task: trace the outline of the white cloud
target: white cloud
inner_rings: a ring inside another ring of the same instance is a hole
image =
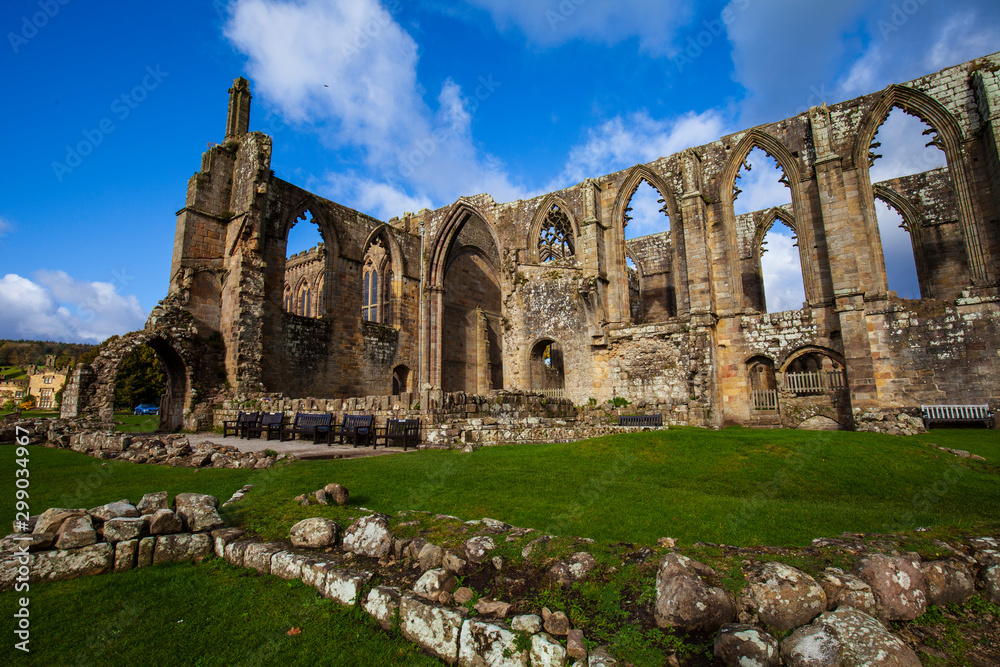
[[[742,190],[734,203],[734,210],[737,215],[766,209],[791,203],[791,190],[779,180],[783,173],[773,158],[768,157],[761,149],[755,148],[748,154],[747,162],[751,168],[749,172],[742,168],[739,170],[740,177],[735,184]]]
[[[560,45],[576,39],[582,39],[607,44],[614,44],[630,38],[638,38],[641,49],[654,55],[663,55],[670,50],[671,41],[680,25],[684,23],[692,12],[688,3],[664,2],[660,0],[618,0],[611,2],[596,0],[484,0],[465,0],[469,4],[488,11],[499,29],[505,30],[513,26],[520,30],[530,42],[544,47]]]
[[[97,343],[111,336],[143,328],[147,316],[135,296],[119,294],[115,285],[103,282],[78,282],[62,271],[38,271],[35,282],[16,274],[8,274],[0,279],[0,337]]]
[[[642,163],[646,163],[691,147],[717,140],[726,130],[720,113],[709,111],[698,114],[691,112],[675,119],[652,119],[645,110],[625,116],[618,116],[588,131],[586,141],[572,149],[562,173],[547,189],[553,190],[560,189],[579,182],[588,177],[594,177]]]
[[[776,312],[801,309],[805,299],[799,254],[794,235],[781,221],[775,223],[765,237],[765,251],[761,258],[761,267],[763,276],[765,297],[768,312]]]
[[[520,198],[526,192],[511,180],[501,162],[476,148],[471,129],[474,113],[503,85],[489,75],[469,83],[468,92],[450,78],[443,83],[434,110],[425,100],[417,78],[418,44],[394,19],[402,4],[397,0],[306,0],[236,0],[224,33],[248,59],[248,68],[256,94],[290,120],[313,127],[333,148],[360,148],[367,173],[326,174],[321,179],[330,191],[340,194],[342,203],[384,217],[399,215],[405,210],[448,203],[463,195],[489,191],[498,201]],[[385,175],[380,183],[367,174]]]
[[[909,115],[899,109],[893,109],[888,118],[879,129],[875,137],[876,142],[882,144],[874,150],[883,157],[876,160],[870,171],[871,177],[873,183],[901,176],[920,173],[946,165],[946,156],[940,149],[926,145],[933,135],[922,135],[929,126],[918,118]]]

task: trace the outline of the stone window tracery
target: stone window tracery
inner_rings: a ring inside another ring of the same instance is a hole
[[[573,239],[573,232],[571,223],[568,217],[557,205],[553,205],[543,224],[538,241],[539,261],[544,262],[571,257],[575,254]]]
[[[363,273],[362,298],[362,320],[373,322],[384,322],[386,318],[386,298],[390,276],[388,269],[388,261],[389,257],[380,239],[375,239],[369,246],[366,252]]]

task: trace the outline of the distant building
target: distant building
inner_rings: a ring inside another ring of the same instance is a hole
[[[46,363],[44,367],[32,366],[27,369],[27,375],[28,393],[36,397],[36,408],[51,409],[57,407],[55,397],[61,390],[65,384],[69,369],[55,369],[55,356],[49,355],[46,359]]]

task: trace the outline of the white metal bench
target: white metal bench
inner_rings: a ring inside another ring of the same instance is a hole
[[[934,422],[984,422],[988,428],[995,428],[995,416],[987,404],[981,405],[921,405],[923,424],[927,427]]]

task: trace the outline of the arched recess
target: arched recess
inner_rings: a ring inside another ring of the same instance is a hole
[[[185,359],[184,351],[172,341],[157,334],[150,334],[144,331],[126,335],[122,341],[104,351],[92,365],[96,375],[93,404],[99,406],[100,421],[112,422],[114,418],[114,385],[123,360],[140,347],[147,344],[155,353],[167,377],[166,390],[160,401],[160,431],[172,431],[184,426],[184,413],[190,406],[190,365]]]
[[[397,396],[403,393],[412,391],[410,386],[411,382],[410,377],[410,369],[405,365],[398,365],[393,369],[392,386],[392,395]]]
[[[461,200],[453,206],[432,245],[425,293],[428,315],[423,336],[424,346],[421,374],[432,385],[451,392],[458,391],[481,394],[504,387],[504,372],[501,324],[502,312],[502,289],[500,245],[492,225],[484,214],[469,202]]]
[[[294,289],[294,301],[292,313],[303,317],[313,317],[313,310],[312,287],[308,279],[303,276],[296,283]]]
[[[382,224],[371,231],[363,246],[364,250],[362,277],[362,281],[366,280],[371,266],[377,263],[381,285],[380,301],[384,311],[376,321],[393,326],[399,326],[399,316],[403,294],[403,277],[405,268],[403,254],[397,240],[388,225]],[[362,318],[371,321],[365,314],[368,305],[363,298],[362,309]],[[360,288],[364,291],[364,283]]]
[[[550,217],[555,211],[565,216],[568,229],[559,229],[567,238],[571,247],[568,255],[562,258],[567,259],[576,255],[580,233],[576,218],[568,204],[561,198],[555,195],[547,195],[536,210],[528,238],[528,262],[538,264],[545,260],[541,256],[540,249],[543,232],[554,222]],[[564,227],[556,223],[555,227]]]
[[[880,200],[897,212],[903,220],[903,227],[909,234],[915,263],[921,298],[934,298],[931,278],[924,253],[923,242],[923,229],[920,214],[912,205],[910,201],[895,191],[880,184],[874,184],[873,189],[875,198]]]
[[[761,411],[770,412],[778,411],[777,383],[774,362],[769,356],[757,354],[746,359],[745,363],[748,379],[748,388],[751,410],[757,412]]]
[[[765,212],[756,223],[754,234],[751,244],[751,256],[748,260],[752,265],[744,265],[742,282],[744,293],[750,306],[761,312],[769,312],[767,306],[767,296],[764,284],[764,275],[763,260],[765,240],[775,223],[779,221],[786,226],[797,236],[798,230],[795,218],[790,212],[780,207],[773,207]]]
[[[673,308],[665,308],[671,316],[681,315],[689,311],[689,298],[687,274],[687,263],[684,242],[683,222],[674,193],[664,179],[646,165],[636,165],[629,170],[617,194],[613,208],[611,246],[617,250],[606,254],[609,276],[622,276],[617,286],[617,300],[612,296],[610,305],[617,308],[617,313],[622,320],[627,320],[633,309],[630,304],[626,268],[626,249],[625,231],[627,211],[630,203],[641,183],[645,181],[660,194],[669,223],[669,231],[672,251],[671,268],[672,283],[665,294],[673,296]]]
[[[835,351],[824,347],[811,345],[798,348],[787,355],[779,370],[781,389],[799,395],[810,395],[840,392],[846,388],[846,367],[843,357]]]
[[[733,292],[736,302],[730,305],[735,308],[755,308],[748,294],[743,291],[738,244],[735,208],[736,190],[736,177],[753,149],[758,148],[775,161],[784,173],[784,182],[790,190],[792,201],[792,215],[795,220],[808,220],[805,208],[803,188],[797,160],[778,139],[757,129],[753,129],[746,133],[731,152],[719,180],[728,267],[737,284]],[[804,290],[807,302],[812,303],[823,298],[822,290],[814,255],[811,251],[815,244],[814,235],[809,225],[801,224],[796,228]]]
[[[565,390],[565,370],[563,352],[559,343],[553,339],[545,337],[538,340],[527,349],[527,355],[525,367],[528,369],[530,390],[538,392],[560,393]]]
[[[963,149],[964,137],[959,123],[942,104],[925,93],[908,87],[894,84],[888,87],[862,118],[857,134],[853,155],[853,165],[857,173],[866,229],[876,257],[883,257],[874,201],[875,194],[869,170],[873,141],[879,129],[894,108],[898,108],[928,124],[938,135],[933,140],[944,152],[955,195],[972,285],[987,285],[992,282],[994,271],[984,251],[984,235],[977,214]],[[873,269],[879,282],[877,289],[885,291],[888,287],[884,263],[876,262]]]

